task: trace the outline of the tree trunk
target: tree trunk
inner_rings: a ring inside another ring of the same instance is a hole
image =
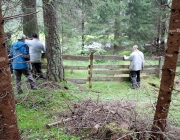
[[[169,28],[168,35],[167,48],[166,52],[164,65],[162,71],[162,77],[161,82],[158,99],[156,109],[156,113],[155,111],[153,126],[152,131],[156,133],[152,133],[154,137],[152,138],[155,140],[159,139],[162,140],[164,139],[163,136],[162,132],[164,132],[167,124],[167,118],[169,110],[171,99],[173,89],[175,74],[178,58],[180,42],[180,37],[179,33],[180,25],[178,21],[180,21],[179,11],[180,7],[179,0],[174,0],[172,1],[171,14]],[[159,132],[159,134],[157,133],[155,132]]]
[[[114,55],[117,51],[119,44],[119,29],[120,25],[119,27],[120,23],[119,19],[120,15],[120,12],[116,12],[115,15],[114,28],[114,42],[113,53]]]
[[[60,39],[58,30],[57,17],[57,0],[50,0],[52,1],[47,0],[43,0],[43,6],[44,22],[45,32],[45,36],[47,51],[46,56],[47,54],[47,79],[49,80],[56,81],[60,81],[64,80],[64,70],[62,60],[62,55],[60,43]]]
[[[37,14],[31,14],[33,15],[25,16],[23,18],[23,32],[26,36],[31,37],[33,33],[37,33],[38,35],[38,25],[37,18]],[[36,0],[23,0],[22,3],[22,10],[25,14],[27,13],[36,12]]]
[[[83,6],[82,13],[82,24],[81,29],[82,27],[82,48],[81,53],[83,56],[84,52],[84,47],[85,43],[84,45],[85,41],[85,37],[84,33],[85,27],[85,20],[84,19],[85,15],[83,10],[84,8],[84,1],[82,5]]]
[[[165,12],[166,6],[164,6],[168,4],[168,1],[166,0],[160,0],[159,3],[161,4],[160,7],[160,12],[164,13],[161,15],[160,16],[158,19],[158,40],[159,38],[158,43],[158,45],[156,50],[156,54],[159,56],[164,56],[165,52],[165,40],[164,36],[165,38],[166,24],[166,20],[165,22],[166,14]]]
[[[17,123],[17,119],[16,115],[15,104],[14,96],[11,81],[10,70],[8,65],[8,61],[7,52],[5,45],[5,41],[3,25],[2,9],[0,9],[0,32],[0,82],[1,80],[0,85],[0,140],[19,140],[21,139],[20,136]],[[1,0],[0,3],[0,8],[2,8],[1,5]]]

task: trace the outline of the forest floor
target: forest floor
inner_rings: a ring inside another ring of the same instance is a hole
[[[65,132],[69,135],[76,135],[77,137],[81,137],[81,140],[96,140],[94,139],[101,140],[134,140],[136,139],[141,140],[150,138],[152,136],[151,134],[152,122],[153,124],[152,116],[148,115],[146,111],[138,110],[138,103],[134,100],[115,100],[103,101],[98,98],[94,100],[90,98],[88,99],[83,99],[73,104],[66,102],[68,110],[59,113],[58,118],[55,122],[46,125],[48,128],[59,125],[64,127]],[[166,132],[157,131],[158,133],[162,133],[167,139],[176,140],[180,139],[180,134],[179,136],[180,128],[176,127],[170,124],[169,123]],[[175,81],[176,87],[180,87],[179,79]],[[82,90],[85,90],[85,87],[81,86],[77,86]],[[156,85],[155,88],[159,88]]]
[[[134,139],[143,140],[151,137],[151,131],[153,120],[153,114],[155,107],[154,100],[153,98],[157,99],[159,82],[155,82],[154,85],[150,84],[145,80],[140,88],[134,89],[126,88],[129,87],[130,82],[114,83],[98,83],[93,85],[93,89],[87,89],[85,86],[69,83],[65,86],[57,83],[46,81],[41,81],[38,83],[38,87],[43,90],[34,91],[20,95],[16,95],[16,103],[19,108],[23,107],[26,114],[23,114],[22,110],[18,109],[20,129],[23,137],[27,138],[23,140],[33,139],[53,140],[65,140],[65,138],[56,138],[51,133],[47,139],[43,138],[42,133],[37,136],[29,136],[41,130],[40,126],[45,124],[48,134],[52,128],[59,131],[60,127],[67,136],[75,136],[79,140],[136,140]],[[163,134],[167,140],[180,140],[180,128],[168,121],[166,130],[165,132],[157,131],[159,133]],[[24,123],[33,122],[34,117],[38,128],[32,128],[35,127]],[[32,109],[36,111],[37,117],[34,116],[30,119],[28,112],[32,113]],[[176,88],[180,86],[179,80],[175,80]],[[43,124],[38,124],[37,120],[41,120]],[[29,132],[29,127],[33,129]],[[176,115],[173,111],[173,115],[176,116]],[[149,103],[145,102],[149,100]],[[28,128],[22,128],[27,126]]]

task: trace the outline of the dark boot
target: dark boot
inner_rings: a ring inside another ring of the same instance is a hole
[[[140,87],[140,82],[137,82],[137,87]]]
[[[131,86],[132,89],[135,89],[136,88],[136,84],[133,83]]]
[[[37,86],[33,83],[31,83],[31,89],[34,90],[38,90]]]

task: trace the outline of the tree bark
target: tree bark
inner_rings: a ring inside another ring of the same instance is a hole
[[[180,18],[179,13],[180,5],[179,0],[174,0],[172,1],[171,14],[169,28],[168,32],[167,51],[166,49],[165,60],[164,65],[162,69],[162,76],[160,88],[158,98],[155,115],[154,114],[154,119],[152,131],[153,137],[151,137],[155,140],[159,139],[162,140],[164,139],[162,132],[164,132],[167,125],[167,119],[170,105],[173,88],[174,82],[175,74],[178,58],[180,42],[180,33],[179,28],[180,30],[180,23],[179,25]]]
[[[0,3],[0,26],[0,82],[1,80],[0,85],[0,140],[21,140],[18,128],[17,121],[16,113],[14,96],[11,81],[10,70],[8,65],[8,61],[7,52],[5,45],[5,39],[4,35],[3,20],[2,13],[1,0]]]
[[[44,22],[45,32],[45,36],[47,51],[46,56],[47,54],[47,78],[48,80],[57,81],[63,81],[64,79],[64,70],[62,60],[62,54],[61,50],[59,33],[58,28],[57,17],[57,0],[53,0],[51,1],[47,0],[43,0],[43,10]]]
[[[31,14],[33,15],[25,16],[23,18],[23,31],[26,36],[31,37],[33,33],[37,33],[38,35],[38,25],[37,18],[37,14]],[[31,13],[32,12],[36,12],[36,0],[23,0],[22,3],[22,10],[24,13],[25,14]]]
[[[160,16],[158,19],[158,38],[157,36],[158,40],[158,43],[156,47],[157,47],[156,50],[156,54],[159,56],[164,56],[165,54],[165,37],[164,39],[166,32],[165,34],[166,28],[166,20],[165,22],[166,15],[165,10],[166,12],[165,8],[166,10],[166,5],[168,4],[168,0],[159,0],[160,5],[161,3],[159,10],[160,8],[160,12],[164,13],[161,15]]]
[[[82,30],[82,48],[81,53],[83,56],[84,52],[85,38],[84,32],[85,30],[85,21],[84,17],[85,19],[84,7],[84,3],[83,1],[82,8],[83,6],[82,13],[82,21],[81,25],[83,26],[81,26]]]
[[[120,34],[119,33],[120,23],[119,19],[120,15],[120,13],[118,10],[116,13],[115,11],[115,15],[114,28],[114,42],[113,53],[114,55],[117,51],[119,44],[119,40]]]

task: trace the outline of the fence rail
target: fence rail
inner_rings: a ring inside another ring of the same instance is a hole
[[[69,65],[71,66],[65,65],[64,64],[64,69],[67,70],[83,70],[87,71],[87,77],[81,78],[74,78],[66,77],[66,80],[69,81],[80,84],[86,84],[86,82],[89,82],[89,86],[90,88],[92,87],[92,83],[96,81],[126,81],[130,80],[129,75],[129,68],[128,70],[129,64],[121,64],[123,65],[115,64],[107,64],[109,65],[101,64],[95,64],[94,61],[96,60],[100,60],[121,61],[125,62],[122,56],[113,56],[99,55],[95,55],[92,53],[88,56],[77,56],[67,55],[63,55],[63,60],[76,61],[89,61],[89,64],[86,66],[75,66]],[[149,64],[145,62],[145,66],[143,72],[142,70],[142,74],[141,78],[147,78],[150,74],[152,77],[152,75],[161,77],[161,73],[163,61],[163,57],[146,57],[145,60],[146,61],[154,60],[158,63],[156,64]],[[46,68],[46,66],[43,66],[43,68]]]

